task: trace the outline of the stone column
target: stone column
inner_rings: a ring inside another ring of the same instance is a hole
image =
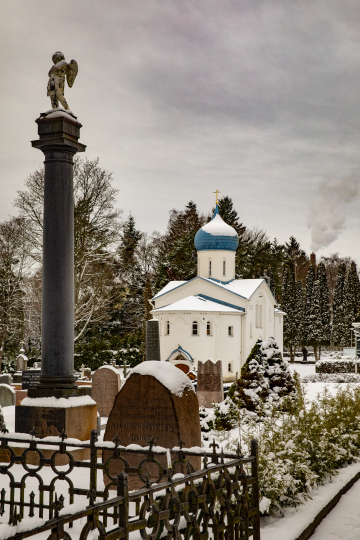
[[[155,320],[150,320],[146,322],[146,352],[145,357],[146,361],[160,361],[160,345],[159,324],[159,320],[153,319]]]
[[[85,146],[79,142],[81,124],[69,114],[64,112],[55,112],[43,118],[37,119],[39,140],[32,141],[32,146],[41,150],[45,156],[44,217],[43,232],[43,268],[42,291],[42,354],[40,384],[37,388],[29,389],[29,397],[44,397],[48,396],[65,397],[77,395],[77,388],[73,374],[74,364],[74,213],[73,190],[73,157],[76,153],[85,151]]]

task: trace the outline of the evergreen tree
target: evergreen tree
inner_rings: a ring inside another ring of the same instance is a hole
[[[309,316],[310,324],[308,330],[308,335],[307,337],[308,343],[312,345],[314,349],[314,354],[316,362],[318,360],[317,353],[317,346],[321,343],[322,339],[322,328],[321,305],[320,288],[320,284],[319,280],[315,280],[313,287],[312,296],[311,306],[310,311],[310,318]]]
[[[128,272],[131,268],[136,262],[136,250],[139,243],[143,235],[140,231],[136,229],[134,217],[130,214],[128,220],[124,223],[122,231],[121,240],[120,244],[118,249],[120,257],[120,262],[122,269],[122,273]]]
[[[296,298],[294,272],[292,266],[289,264],[286,264],[282,287],[282,308],[285,313],[283,330],[284,334],[284,344],[288,346],[290,351],[290,363],[294,362],[294,358],[297,334],[298,330],[297,325]]]
[[[297,330],[296,337],[296,345],[300,346],[304,345],[306,340],[304,329],[304,295],[303,286],[301,280],[297,280],[295,286],[295,318]]]
[[[242,369],[241,377],[232,385],[227,396],[240,407],[244,407],[250,411],[259,412],[265,408],[269,408],[274,404],[281,406],[283,397],[295,393],[295,385],[287,364],[283,359],[280,351],[274,338],[270,337],[268,340],[264,341],[259,337]]]
[[[360,284],[359,277],[357,271],[356,263],[352,262],[349,268],[347,278],[345,283],[344,298],[345,317],[346,323],[348,330],[352,327],[352,322],[359,322],[360,318]],[[348,341],[347,344],[349,344],[350,338],[350,331],[346,336]]]
[[[330,312],[329,291],[326,268],[323,262],[320,262],[317,269],[317,279],[319,282],[320,306],[321,314],[321,338],[319,344],[319,360],[321,356],[321,345],[327,345],[330,341]]]
[[[304,280],[308,266],[308,258],[305,251],[301,249],[300,244],[295,237],[291,236],[284,246],[284,252],[285,262],[291,262],[293,266],[294,270],[295,280],[299,279]]]
[[[224,196],[218,200],[218,207],[219,213],[222,219],[229,225],[234,228],[239,236],[239,242],[241,238],[246,230],[246,227],[239,221],[239,217],[237,212],[234,208],[232,199],[228,196]],[[212,215],[215,211],[215,208],[212,209]]]
[[[143,298],[144,304],[144,312],[142,330],[142,342],[140,350],[143,357],[143,361],[145,361],[146,345],[146,322],[152,318],[150,313],[152,308],[150,301],[153,297],[151,283],[149,275],[146,278]]]
[[[308,345],[310,344],[311,330],[311,310],[313,289],[315,280],[315,271],[314,266],[310,263],[308,270],[306,278],[305,295],[304,320],[304,335],[306,344]]]
[[[274,297],[275,299],[276,297],[276,286],[275,281],[274,274],[272,270],[271,266],[269,266],[266,273],[269,279],[269,287]]]
[[[335,346],[344,346],[348,341],[349,328],[347,327],[348,323],[346,319],[345,304],[345,294],[346,266],[343,262],[339,264],[334,294],[334,297],[332,309],[333,313],[332,326],[332,341]]]

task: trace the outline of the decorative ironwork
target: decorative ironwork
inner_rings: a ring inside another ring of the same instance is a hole
[[[91,532],[97,530],[99,540],[128,539],[131,532],[139,531],[142,540],[155,540],[166,536],[166,540],[207,540],[210,536],[217,540],[260,540],[259,497],[257,462],[257,441],[252,442],[251,455],[245,457],[236,452],[217,451],[218,446],[214,440],[211,453],[207,453],[202,449],[185,449],[181,440],[178,447],[171,450],[171,454],[176,457],[165,470],[161,464],[162,456],[169,456],[168,450],[156,447],[154,439],[149,441],[149,448],[124,448],[117,436],[112,443],[99,443],[97,432],[92,430],[90,442],[65,441],[67,435],[63,432],[57,440],[40,440],[33,435],[20,438],[14,434],[0,433],[0,475],[9,477],[8,488],[0,491],[0,537],[2,525],[13,530],[8,537],[20,540],[49,530],[48,540],[78,538],[86,540]],[[72,474],[75,469],[89,472],[88,487],[75,487]],[[128,474],[136,474],[144,484],[143,488],[129,493]],[[125,470],[115,477],[110,474],[110,462],[118,459],[123,465]],[[73,456],[74,449],[87,449],[90,454],[90,461],[75,460]],[[202,469],[195,472],[189,460],[193,456],[202,457]],[[103,474],[112,482],[103,489],[98,488],[98,473]],[[145,472],[143,468],[145,463],[152,463],[159,469],[157,474]],[[128,461],[130,455],[138,454],[140,462],[137,467],[130,467]],[[67,493],[60,492],[58,486],[60,482],[67,482]],[[101,457],[102,449],[111,454],[103,463]],[[116,487],[116,496],[110,496],[110,486]],[[17,455],[19,442],[22,448],[21,455]],[[67,464],[59,465],[60,456]],[[34,526],[31,519],[21,523],[27,517],[34,518]],[[81,518],[86,518],[86,524],[80,524]],[[176,467],[181,468],[182,473],[176,473]]]

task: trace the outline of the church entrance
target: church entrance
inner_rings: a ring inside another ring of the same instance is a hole
[[[189,366],[186,365],[186,364],[178,363],[180,364],[175,364],[175,367],[179,368],[182,371],[186,374],[189,372]]]

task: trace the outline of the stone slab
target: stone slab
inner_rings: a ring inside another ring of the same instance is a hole
[[[27,390],[16,390],[15,401],[15,405],[20,405],[21,401],[28,396],[28,394]]]
[[[7,374],[1,374],[0,377],[0,384],[4,384],[11,385],[12,383],[12,379],[10,374],[6,373]]]
[[[15,393],[14,389],[10,386],[6,384],[0,384],[0,406],[3,407],[11,406],[15,405]]]
[[[159,320],[151,320],[146,322],[146,361],[160,361],[160,341],[159,324]]]
[[[82,406],[63,408],[20,405],[15,407],[15,431],[18,433],[28,433],[35,427],[38,437],[42,438],[48,436],[57,436],[64,430],[69,438],[76,438],[80,440],[89,440],[90,436],[91,430],[97,428],[97,409],[96,404]]]
[[[92,381],[91,397],[97,404],[98,412],[101,417],[108,417],[113,407],[115,398],[121,387],[121,380],[120,373],[117,373],[113,368],[104,366],[99,369],[93,374]]]
[[[116,397],[113,408],[109,417],[103,441],[111,441],[117,434],[123,445],[136,444],[144,447],[148,447],[148,441],[153,438],[156,445],[171,449],[179,444],[179,440],[183,441],[185,447],[201,446],[201,437],[198,400],[194,391],[186,389],[181,397],[174,395],[153,376],[133,373]],[[129,474],[129,489],[138,489],[144,486],[136,474]],[[130,466],[136,467],[144,457],[143,455],[125,454]],[[118,461],[112,460],[110,467],[111,474],[116,476],[123,468]],[[199,470],[201,465],[201,458],[191,456],[190,461],[195,470]],[[156,457],[165,469],[167,466],[165,456]],[[148,464],[149,472],[154,474],[157,469],[153,464]],[[108,451],[103,452],[103,462],[111,455]],[[105,484],[109,483],[108,477],[104,475]]]
[[[208,408],[212,407],[214,403],[219,403],[224,400],[223,385],[223,380],[222,361],[218,360],[215,364],[212,360],[208,360],[205,362],[198,361],[197,384],[197,396],[199,401],[199,405]]]

